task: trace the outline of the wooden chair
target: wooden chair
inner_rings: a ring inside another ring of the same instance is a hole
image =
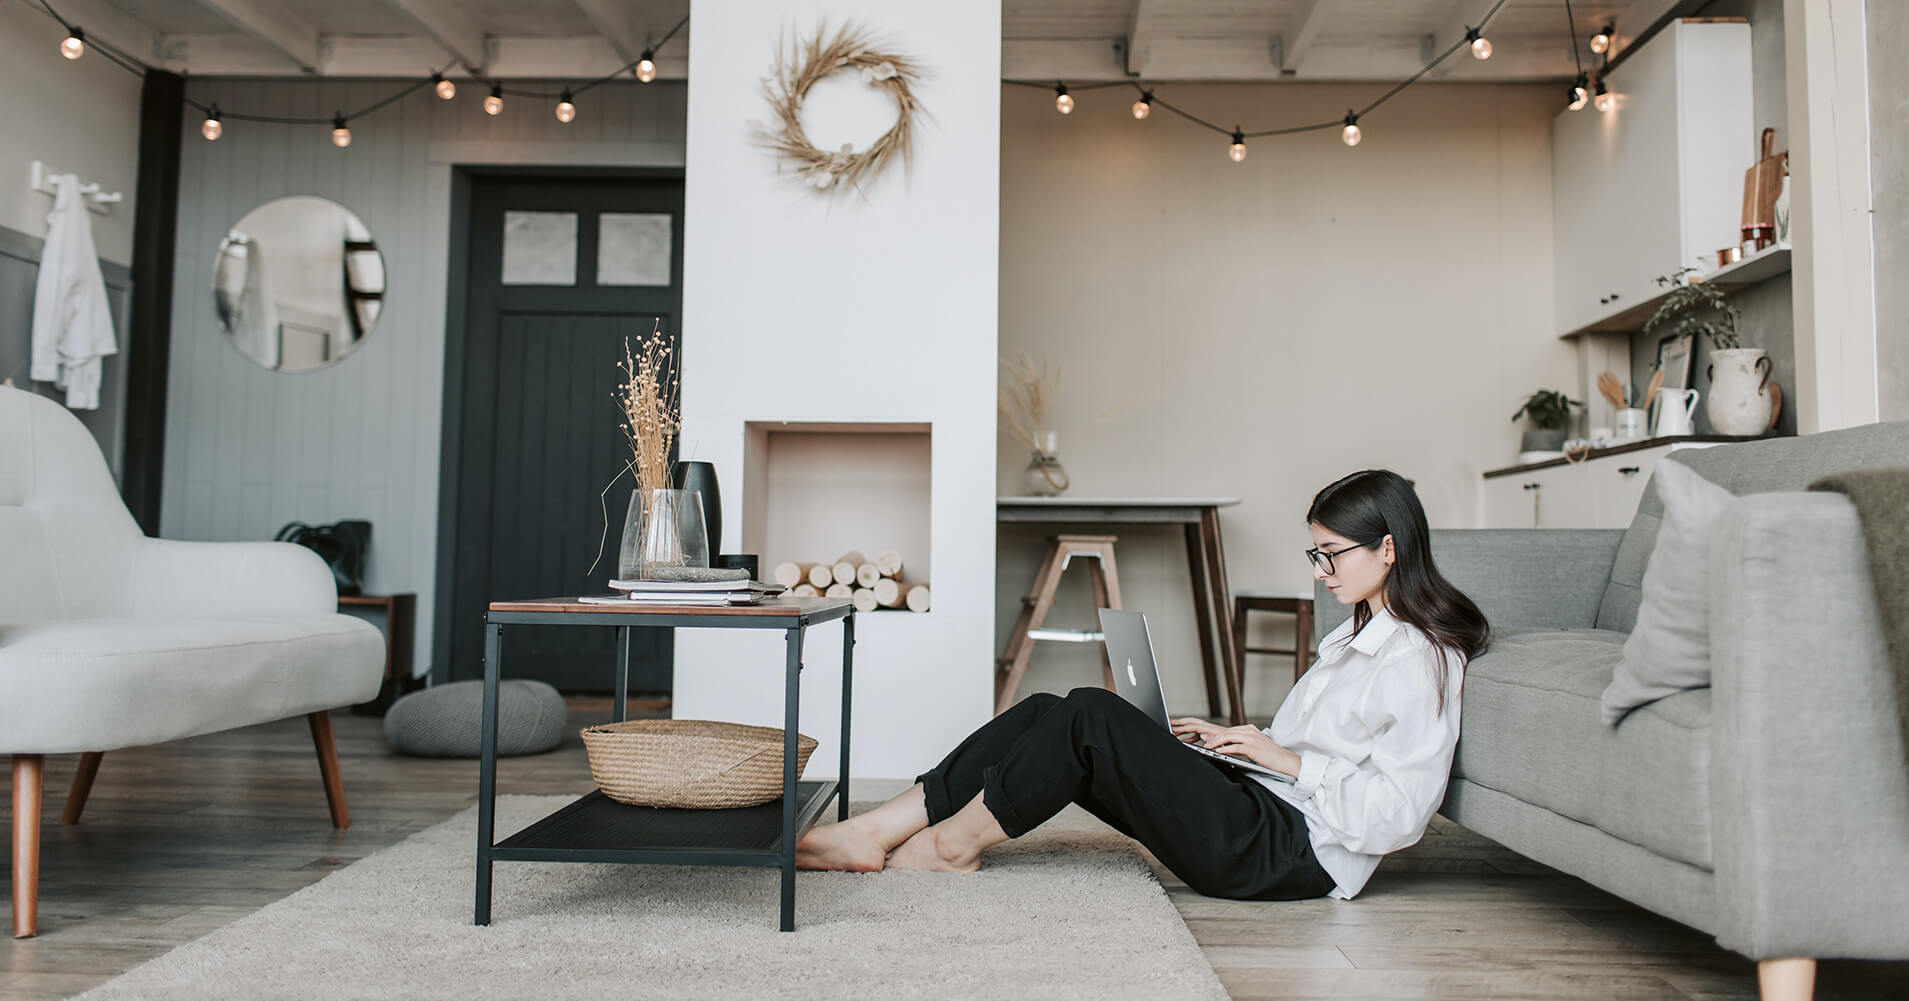
[[[1243,591],[1235,594],[1233,620],[1234,646],[1239,662],[1235,667],[1243,694],[1245,655],[1250,654],[1287,655],[1293,657],[1293,680],[1295,685],[1317,654],[1312,645],[1313,599],[1310,593]],[[1248,612],[1254,611],[1286,614],[1295,616],[1293,649],[1246,646]]]
[[[1043,628],[1064,572],[1076,557],[1095,560],[1091,579],[1097,608],[1121,609],[1121,601],[1114,550],[1117,536],[1050,536],[1046,553],[1023,605],[1018,621],[1009,636],[1004,654],[997,663],[996,688],[996,715],[1013,706],[1021,680],[1027,669],[1035,640],[1058,640],[1101,643],[1104,687],[1115,689],[1111,665],[1101,631],[1048,630]]]

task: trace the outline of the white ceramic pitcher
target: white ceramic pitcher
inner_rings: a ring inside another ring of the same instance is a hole
[[[1659,388],[1658,392],[1656,420],[1653,435],[1659,437],[1689,435],[1694,432],[1694,414],[1700,394],[1694,389]]]

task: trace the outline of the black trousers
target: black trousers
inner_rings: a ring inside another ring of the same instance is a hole
[[[916,778],[924,787],[929,822],[940,823],[979,796],[1009,837],[1020,837],[1074,802],[1144,846],[1197,893],[1224,898],[1275,900],[1306,899],[1327,895],[1336,885],[1314,856],[1304,815],[1246,774],[1177,746],[1179,739],[1118,695],[1101,688],[1078,688],[1064,698],[1042,692],[1024,700],[973,733],[932,770]]]

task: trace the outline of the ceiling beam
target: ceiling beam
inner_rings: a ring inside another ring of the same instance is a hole
[[[461,65],[475,72],[482,72],[488,61],[484,35],[476,28],[467,12],[458,7],[455,0],[385,0],[389,5],[408,15]]]
[[[1467,28],[1481,26],[1484,18],[1491,10],[1497,0],[1455,0],[1444,23],[1431,34],[1428,47],[1431,56],[1435,56],[1466,37]],[[1481,62],[1462,48],[1430,72],[1427,78],[1440,79],[1448,77],[1462,67],[1468,69],[1464,76],[1468,79],[1472,77],[1471,67]],[[1488,64],[1499,57],[1495,50],[1492,59],[1481,61]]]
[[[1126,48],[1126,72],[1132,76],[1140,76],[1146,72],[1146,64],[1154,37],[1153,16],[1157,5],[1155,0],[1135,0],[1129,23]]]
[[[282,7],[274,5],[270,0],[198,0],[201,4],[218,13],[236,27],[260,40],[290,60],[306,73],[318,73],[323,59],[323,49],[319,32]]]
[[[1331,0],[1300,0],[1295,5],[1285,30],[1282,35],[1280,48],[1282,68],[1287,71],[1297,71],[1306,60],[1323,25]]]
[[[627,62],[599,35],[568,37],[491,37],[485,41],[491,57],[483,72],[487,79],[579,82],[599,78],[619,70]],[[291,77],[304,75],[277,52],[242,34],[164,35],[159,44],[161,67],[202,77],[229,76]],[[435,44],[428,36],[326,36],[322,75],[337,78],[423,78],[429,65],[419,52]],[[657,54],[658,80],[687,80],[687,47],[673,43]],[[459,98],[463,97],[464,72],[454,69],[445,74],[460,85]]]
[[[629,64],[638,60],[649,43],[645,25],[628,0],[572,0],[595,29],[605,38],[620,57],[619,65]]]
[[[1393,84],[1420,71],[1425,63],[1418,39],[1311,45],[1304,73],[1296,76],[1285,73],[1264,36],[1243,35],[1235,38],[1186,39],[1161,36],[1152,43],[1145,78],[1149,82],[1294,82],[1353,81]],[[1115,47],[1104,40],[1009,40],[1002,44],[1002,76],[1007,79],[1079,83],[1132,80]],[[1465,82],[1530,82],[1569,79],[1573,73],[1568,52],[1553,47],[1515,45],[1466,71]],[[1082,92],[1075,100],[1087,103],[1093,95]]]

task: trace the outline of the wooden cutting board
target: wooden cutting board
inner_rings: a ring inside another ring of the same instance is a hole
[[[1745,172],[1741,220],[1741,238],[1745,240],[1756,239],[1759,248],[1775,238],[1775,202],[1781,190],[1783,176],[1787,173],[1787,152],[1772,153],[1776,129],[1767,127],[1761,133],[1760,160]]]

